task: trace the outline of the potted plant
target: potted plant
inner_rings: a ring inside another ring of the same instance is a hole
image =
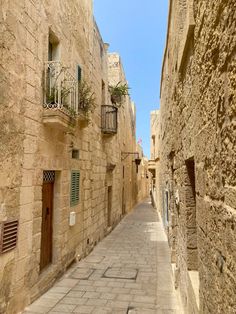
[[[119,105],[121,105],[123,96],[129,95],[129,91],[128,93],[129,88],[127,84],[121,84],[121,82],[119,82],[114,86],[109,85],[108,89],[110,93],[111,97],[111,100],[112,104]]]

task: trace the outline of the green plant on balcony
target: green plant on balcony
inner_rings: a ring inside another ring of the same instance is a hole
[[[93,112],[96,106],[96,101],[94,92],[93,92],[91,87],[86,81],[82,80],[78,83],[78,109],[88,120],[90,114]]]
[[[58,93],[57,89],[54,87],[53,86],[50,90],[49,87],[46,92],[46,107],[48,104],[49,108],[51,107],[55,107],[53,106],[57,103]]]
[[[59,99],[59,93],[60,95],[61,105],[64,107],[69,107],[67,103],[67,98],[69,95],[71,91],[72,87],[69,88],[61,87],[60,92],[59,89],[57,87],[53,87],[49,90],[48,88],[46,95],[47,104],[49,104],[54,105],[58,103]],[[54,107],[53,105],[52,107]]]
[[[130,88],[129,87],[125,82],[125,84],[121,84],[121,82],[119,82],[114,86],[109,85],[108,90],[109,90],[112,104],[117,105],[115,106],[120,106],[122,102],[124,96],[130,95],[129,94],[129,92],[128,92]]]

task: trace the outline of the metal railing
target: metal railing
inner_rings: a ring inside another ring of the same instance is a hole
[[[118,120],[117,117],[118,110],[117,107],[109,105],[102,105],[101,110],[101,124],[102,132],[106,134],[113,134],[117,133]]]
[[[46,61],[45,63],[44,94],[44,102],[43,106],[47,109],[58,109],[62,111],[71,116],[75,116],[78,110],[77,106],[78,102],[78,91],[77,82],[75,78],[71,74],[66,67],[62,66],[61,61]]]

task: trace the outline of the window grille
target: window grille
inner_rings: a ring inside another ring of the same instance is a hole
[[[43,181],[46,182],[54,182],[55,180],[55,171],[43,171]]]

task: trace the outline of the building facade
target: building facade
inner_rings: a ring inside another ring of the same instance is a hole
[[[1,127],[0,170],[0,313],[17,313],[48,289],[72,262],[85,256],[120,220],[136,203],[137,174],[132,162],[128,160],[123,161],[122,152],[135,150],[136,145],[135,132],[135,108],[128,95],[123,98],[120,108],[111,103],[108,86],[114,84],[118,78],[111,79],[115,74],[125,79],[120,60],[114,67],[107,52],[107,45],[103,42],[93,17],[92,1],[28,1],[5,1],[1,4],[0,19],[1,30],[0,61],[0,111]]]
[[[136,148],[137,155],[136,160],[133,161],[136,167],[137,179],[137,203],[139,203],[146,199],[148,196],[149,198],[151,180],[151,176],[148,170],[148,160],[146,156],[144,155],[143,150],[141,144],[137,143]]]
[[[211,0],[213,1],[171,0],[169,4],[169,16],[167,38],[162,71],[160,121],[160,163],[159,186],[162,205],[162,212],[166,217],[166,227],[172,252],[172,261],[174,265],[176,286],[179,290],[186,313],[221,313],[230,314],[236,312],[236,257],[235,253],[236,233],[236,138],[235,134],[236,116],[236,36],[235,19],[236,6],[235,1]]]
[[[150,159],[148,162],[148,169],[150,173],[151,179],[151,184],[150,189],[152,202],[153,206],[159,210],[163,207],[159,203],[160,198],[158,185],[159,173],[159,158],[160,154],[159,149],[160,134],[159,130],[160,126],[160,121],[159,110],[155,110],[150,113],[150,136],[151,134],[150,142]]]

